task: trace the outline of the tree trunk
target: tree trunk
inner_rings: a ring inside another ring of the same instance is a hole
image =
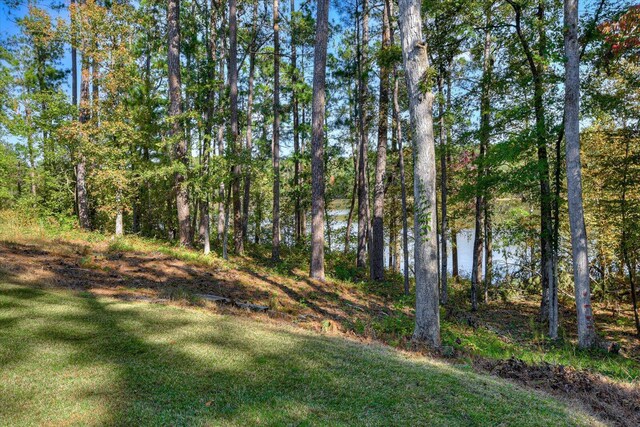
[[[252,123],[254,88],[256,48],[255,44],[253,42],[250,48],[249,59],[248,97],[247,98],[247,116],[246,145],[247,155],[251,160],[252,150]],[[245,172],[244,179],[243,215],[243,236],[246,241],[248,238],[248,229],[250,198],[251,174],[251,169],[249,166]],[[257,22],[257,4],[254,4],[254,22]]]
[[[414,129],[414,150],[415,154],[414,173],[414,194],[415,206],[414,221],[415,255],[416,305],[416,322],[413,336],[415,340],[422,341],[435,348],[440,347],[439,293],[437,256],[436,204],[436,175],[432,109],[433,103],[433,95],[429,90],[425,90],[423,79],[429,68],[427,47],[422,35],[422,20],[420,10],[421,4],[420,0],[399,0],[399,21],[403,59],[408,91],[411,121]]]
[[[278,0],[273,0],[274,41],[274,82],[273,105],[273,112],[274,116],[272,138],[273,136],[272,151],[272,163],[274,179],[273,184],[273,212],[272,235],[272,260],[276,262],[280,260],[280,139],[280,100],[279,96],[280,90],[279,85],[280,75],[280,53],[279,30],[279,4]]]
[[[374,200],[372,232],[371,263],[371,280],[383,281],[384,274],[384,191],[386,176],[386,164],[388,135],[389,83],[389,67],[384,63],[380,68],[379,106],[378,127],[377,156],[375,175]],[[390,14],[389,9],[391,0],[384,0],[382,39],[382,49],[388,49],[390,45]]]
[[[239,150],[238,143],[239,135],[238,112],[238,78],[237,55],[237,4],[236,0],[229,0],[229,53],[228,68],[230,91],[230,107],[231,149],[233,153],[232,170],[232,180],[231,184],[233,211],[234,243],[234,250],[236,254],[243,254],[244,248],[240,190],[241,168],[239,161]]]
[[[484,302],[489,303],[489,290],[492,285],[493,259],[492,253],[493,249],[493,235],[492,224],[491,209],[488,198],[486,197],[484,207],[484,231],[485,253],[485,263],[484,270],[485,274],[484,283]]]
[[[572,248],[575,291],[578,326],[578,343],[581,348],[591,347],[595,344],[596,336],[591,303],[586,227],[585,227],[582,194],[579,124],[580,84],[579,71],[578,20],[578,0],[564,0],[564,23],[565,31],[564,40],[566,61],[565,66],[565,125],[568,203]]]
[[[77,38],[76,36],[74,19],[75,13],[69,13],[72,20],[71,25],[71,61],[72,91],[72,104],[74,108],[78,106],[78,95],[77,56],[77,47],[76,49]],[[75,0],[70,0],[70,8],[73,9],[74,8]]]
[[[325,87],[328,32],[328,18],[329,0],[317,0],[317,12],[315,46],[312,112],[312,218],[310,277],[325,281],[324,262],[324,195],[325,191],[324,174],[324,131],[325,101]]]
[[[483,244],[483,218],[485,199],[485,192],[483,185],[485,154],[488,147],[490,136],[490,124],[491,114],[490,110],[491,106],[490,89],[492,70],[491,47],[491,34],[490,30],[491,22],[491,5],[488,5],[485,13],[485,36],[483,60],[483,68],[481,94],[481,103],[480,144],[477,171],[475,212],[475,226],[471,286],[471,295],[472,311],[476,311],[478,303],[478,289],[482,280]]]
[[[394,72],[394,89],[393,96],[394,112],[393,110],[394,119],[397,123],[396,129],[399,151],[399,167],[401,190],[402,220],[402,238],[404,291],[405,295],[409,295],[409,261],[408,238],[408,221],[407,202],[405,170],[404,151],[402,136],[402,127],[400,119],[399,94],[399,79],[396,72]]]
[[[123,209],[121,203],[121,194],[120,190],[116,190],[116,201],[117,207],[115,225],[115,235],[119,237],[119,236],[123,236],[124,232],[123,217]]]
[[[438,86],[440,102],[440,141],[441,153],[440,157],[441,173],[441,248],[440,253],[441,265],[440,272],[441,290],[440,301],[443,305],[447,303],[448,287],[448,270],[447,247],[448,232],[447,217],[447,164],[446,160],[447,150],[445,136],[445,115],[443,85],[443,75],[438,80]]]
[[[301,154],[300,143],[300,132],[299,103],[297,91],[298,80],[297,59],[297,47],[295,41],[296,37],[293,31],[295,27],[295,0],[290,0],[290,23],[292,31],[290,35],[291,55],[291,70],[292,90],[291,97],[293,126],[294,154],[294,239],[297,245],[303,242],[303,227],[304,217],[301,199],[301,167],[300,158]]]
[[[548,317],[557,318],[553,311],[557,309],[557,304],[550,308],[550,294],[556,295],[551,301],[557,300],[556,290],[554,285],[553,270],[554,272],[552,240],[553,235],[551,197],[547,148],[547,136],[545,120],[543,74],[543,69],[546,52],[544,37],[544,4],[540,3],[538,9],[538,22],[541,27],[539,31],[540,45],[538,53],[534,54],[521,28],[521,5],[511,0],[507,0],[512,6],[515,12],[515,25],[517,34],[524,51],[532,75],[534,86],[534,103],[535,129],[537,141],[537,147],[540,193],[541,228],[540,233],[542,295],[540,315],[542,320]]]
[[[225,228],[226,219],[225,218],[226,214],[225,203],[225,185],[224,181],[220,181],[218,192],[219,196],[218,211],[217,234],[218,241],[222,241]],[[218,132],[218,155],[221,159],[224,155],[224,126],[220,125]]]
[[[204,182],[208,184],[209,171],[212,143],[213,145],[213,130],[215,99],[215,88],[212,83],[215,81],[216,51],[216,33],[217,9],[214,4],[214,0],[211,0],[211,4],[209,14],[209,30],[207,48],[208,72],[208,79],[211,86],[207,94],[207,103],[205,111],[205,135],[203,141],[203,172]],[[203,251],[205,255],[210,253],[210,195],[208,185],[205,185],[205,195],[200,202],[201,209],[200,216],[201,218],[200,231],[203,243]]]
[[[344,251],[345,255],[350,249],[351,230],[353,223],[353,216],[355,207],[356,197],[358,193],[359,167],[358,159],[359,145],[359,140],[356,135],[355,142],[351,142],[353,157],[354,177],[347,220],[345,232]],[[354,122],[357,120],[357,101],[355,99],[352,106],[355,108],[349,110],[354,114],[349,118]],[[354,132],[350,132],[351,135],[354,135]],[[355,92],[357,92],[357,84],[356,88]],[[350,102],[352,98],[350,95]]]
[[[168,0],[168,52],[169,94],[170,100],[169,113],[172,123],[171,135],[174,140],[174,160],[181,163],[181,169],[174,173],[174,187],[178,217],[180,245],[187,247],[191,246],[190,218],[187,187],[184,173],[188,166],[188,151],[187,142],[183,134],[181,123],[182,119],[180,61],[180,33],[179,0]]]
[[[630,290],[635,323],[638,337],[640,337],[640,318],[638,313],[635,274],[635,264],[632,263],[628,252],[628,241],[627,236],[628,232],[627,225],[627,189],[628,183],[629,155],[630,142],[626,137],[625,154],[623,176],[621,200],[622,222],[622,231],[620,244],[622,252],[622,262],[619,270],[623,273],[625,269],[625,264],[630,283]]]
[[[369,227],[368,204],[369,200],[368,191],[367,169],[368,149],[368,129],[367,110],[366,106],[368,98],[367,87],[367,80],[365,76],[365,66],[367,59],[368,41],[369,37],[368,22],[368,0],[362,0],[362,34],[361,43],[359,43],[360,25],[357,25],[356,38],[358,53],[358,88],[359,110],[358,122],[359,130],[358,171],[358,235],[357,258],[357,267],[362,268],[366,267],[367,255],[368,225]]]
[[[84,153],[83,144],[88,143],[86,140],[86,127],[90,119],[89,68],[89,60],[86,50],[82,52],[81,67],[81,86],[79,116],[79,120],[83,136],[78,153],[78,161],[76,165],[76,189],[78,209],[78,215],[80,226],[87,231],[91,226],[90,221],[87,190],[86,185],[86,159]],[[87,47],[84,42],[83,46]]]

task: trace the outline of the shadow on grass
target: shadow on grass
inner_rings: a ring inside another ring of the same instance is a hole
[[[0,321],[10,319],[0,331],[0,355],[2,363],[0,373],[0,423],[12,425],[52,423],[115,425],[294,425],[572,425],[578,422],[574,414],[561,404],[545,397],[470,371],[421,360],[406,359],[388,350],[274,326],[262,325],[250,320],[212,315],[201,311],[99,298],[87,293],[53,292],[11,284],[5,279],[0,285],[0,301],[5,308],[0,314]],[[579,414],[581,422],[587,423],[588,419]]]

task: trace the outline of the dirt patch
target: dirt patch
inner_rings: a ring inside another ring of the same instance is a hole
[[[572,400],[577,399],[587,406],[595,414],[605,421],[614,425],[635,427],[640,425],[640,388],[636,386],[614,382],[602,376],[561,365],[554,365],[546,363],[535,365],[530,365],[519,359],[512,358],[504,360],[495,360],[479,359],[475,361],[476,368],[500,377],[512,380],[523,385],[550,393],[563,398]]]
[[[0,270],[21,282],[95,292],[110,292],[116,297],[136,298],[136,294],[152,300],[161,299],[174,299],[175,294],[188,301],[192,297],[203,299],[200,295],[215,295],[234,302],[233,306],[250,311],[264,311],[268,308],[269,316],[279,318],[285,317],[300,325],[313,330],[325,330],[330,323],[332,329],[343,332],[349,330],[352,322],[359,317],[367,324],[372,317],[384,315],[387,308],[384,300],[375,296],[365,295],[356,288],[350,288],[337,283],[319,284],[305,277],[298,278],[275,275],[251,260],[237,259],[239,265],[235,268],[195,265],[158,252],[110,251],[106,245],[94,244],[79,244],[60,240],[54,241],[0,242]]]

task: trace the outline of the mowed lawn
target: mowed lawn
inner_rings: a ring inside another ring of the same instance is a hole
[[[378,344],[369,346],[280,325],[267,324],[234,316],[221,316],[202,310],[139,302],[126,302],[82,293],[25,286],[0,278],[0,425],[332,425],[462,425],[503,425],[526,426],[595,425],[597,421],[563,403],[492,377],[424,358],[408,357]]]

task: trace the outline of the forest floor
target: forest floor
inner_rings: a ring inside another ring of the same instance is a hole
[[[268,248],[253,245],[246,256],[224,260],[215,255],[205,256],[195,251],[181,249],[160,241],[130,237],[115,239],[100,234],[58,229],[57,224],[15,217],[7,213],[0,213],[0,282],[4,283],[0,296],[35,293],[34,300],[51,298],[49,289],[63,288],[92,301],[118,301],[135,306],[182,306],[202,312],[248,317],[267,328],[297,326],[294,330],[308,338],[303,329],[319,332],[312,337],[326,336],[346,338],[368,344],[384,343],[414,357],[428,352],[413,346],[410,340],[413,324],[413,300],[402,295],[400,279],[392,275],[387,283],[375,284],[359,279],[348,258],[337,254],[329,255],[327,268],[330,278],[326,285],[310,280],[305,270],[306,256],[302,251],[284,250],[282,263],[270,263]],[[640,425],[640,346],[634,335],[630,308],[618,306],[613,311],[594,304],[597,327],[604,339],[621,343],[619,355],[600,350],[582,351],[575,348],[571,307],[562,307],[561,339],[556,342],[545,341],[542,326],[536,322],[537,304],[535,297],[492,302],[471,315],[463,302],[463,285],[452,284],[452,303],[442,314],[443,350],[437,354],[427,354],[429,360],[436,357],[452,369],[460,369],[507,378],[527,387],[541,390],[559,397],[564,401],[576,400],[591,413],[611,424]],[[16,307],[18,318],[23,306],[37,311],[32,302],[16,300],[8,304]],[[243,419],[230,417],[221,423],[237,424]],[[64,299],[73,299],[68,294],[54,294]],[[379,421],[383,424],[391,420],[383,417]]]

